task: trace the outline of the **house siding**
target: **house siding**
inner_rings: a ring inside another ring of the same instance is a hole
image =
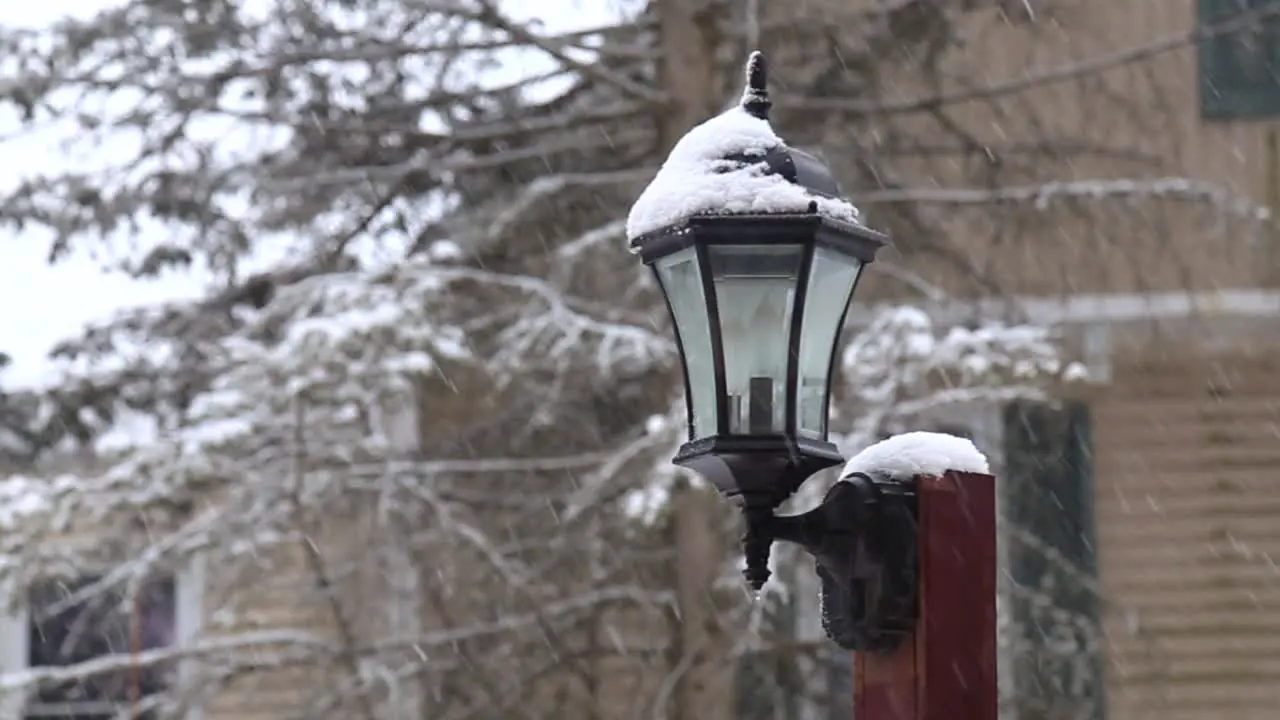
[[[1106,596],[1110,705],[1115,720],[1158,716],[1165,720],[1274,718],[1280,702],[1280,483],[1275,480],[1280,457],[1280,352],[1224,352],[1208,355],[1168,349],[1114,360],[1114,383],[1096,399],[1097,505],[1101,574]]]
[[[314,597],[315,579],[306,564],[302,549],[296,546],[282,546],[260,554],[256,562],[210,568],[207,572],[205,607],[213,609],[212,617],[206,617],[205,637],[215,640],[220,636],[284,629],[325,633],[332,630],[332,618]],[[275,665],[271,658],[276,652],[286,658],[292,648],[283,645],[262,648],[263,667],[247,673],[238,673],[207,697],[204,708],[206,720],[266,720],[270,718],[305,717],[308,706],[325,687],[332,687],[332,669],[308,663]]]
[[[1186,42],[1159,51],[1156,44],[1191,33],[1196,21],[1195,0],[1085,0],[1071,3],[1031,3],[1036,21],[1018,20],[1020,3],[1005,3],[1013,20],[1005,20],[996,9],[966,13],[962,44],[946,52],[947,77],[966,79],[927,88],[914,68],[885,83],[897,101],[952,94],[1076,68],[1067,78],[989,97],[975,90],[973,100],[948,104],[946,114],[975,140],[993,147],[1056,145],[1064,149],[1028,162],[1006,157],[991,186],[1009,188],[1057,182],[1134,179],[1186,178],[1222,189],[1223,196],[1203,203],[1148,196],[1016,204],[922,205],[943,228],[940,237],[924,239],[900,234],[895,239],[913,271],[958,295],[981,291],[967,285],[954,260],[912,255],[916,244],[944,241],[1006,293],[1048,296],[1083,292],[1124,293],[1274,286],[1279,280],[1276,234],[1272,226],[1223,212],[1229,198],[1270,207],[1280,198],[1277,152],[1280,122],[1203,120],[1199,111],[1197,47]],[[943,162],[928,157],[894,162],[907,187],[948,189],[984,187],[979,158]],[[944,138],[929,112],[893,113],[885,122],[908,136]],[[864,300],[892,291],[900,282],[871,272],[860,295]],[[873,226],[885,214],[874,202],[866,207]],[[1128,62],[1117,59],[1130,50]]]

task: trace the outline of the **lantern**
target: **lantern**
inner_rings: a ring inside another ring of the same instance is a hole
[[[683,365],[688,414],[688,439],[673,461],[699,473],[747,512],[747,579],[759,590],[767,576],[768,539],[757,534],[753,550],[752,532],[813,473],[843,461],[827,434],[833,368],[844,319],[860,275],[887,239],[861,224],[857,209],[839,198],[839,189],[829,169],[813,155],[786,146],[771,130],[764,58],[755,52],[747,64],[747,87],[740,105],[690,131],[676,146],[655,179],[636,202],[627,223],[632,248],[652,270],[670,312]]]

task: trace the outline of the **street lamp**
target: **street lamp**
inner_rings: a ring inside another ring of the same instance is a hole
[[[741,104],[691,130],[674,148],[662,168],[631,209],[627,229],[631,247],[653,271],[671,315],[684,372],[689,437],[673,461],[698,473],[744,510],[745,578],[757,592],[769,578],[768,557],[774,539],[799,543],[815,557],[823,584],[824,618],[828,632],[840,645],[857,649],[889,646],[910,632],[914,609],[914,494],[909,484],[860,474],[836,485],[818,508],[798,516],[778,517],[774,512],[811,474],[844,461],[827,436],[832,375],[840,333],[858,278],[888,239],[862,225],[857,210],[843,199],[829,169],[813,155],[786,146],[770,129],[765,59],[757,51],[747,61],[747,84]]]

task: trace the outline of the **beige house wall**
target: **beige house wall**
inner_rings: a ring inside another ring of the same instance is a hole
[[[1153,292],[1272,286],[1279,280],[1276,234],[1267,223],[1249,222],[1222,209],[1235,202],[1271,207],[1280,197],[1280,122],[1204,121],[1199,115],[1197,49],[1184,41],[1196,22],[1194,0],[1058,0],[1024,4],[1036,9],[1036,22],[1027,22],[1020,2],[992,3],[992,9],[967,13],[962,46],[948,50],[943,61],[948,77],[928,87],[907,60],[901,76],[884,79],[889,104],[932,97],[969,98],[945,103],[945,117],[978,145],[1055,147],[1022,164],[1010,153],[993,181],[997,191],[1057,183],[1184,178],[1223,194],[1196,202],[1180,201],[1176,182],[1167,195],[1117,193],[1120,198],[1002,204],[924,204],[919,211],[944,232],[946,243],[1009,294],[1047,296],[1077,293]],[[922,189],[983,191],[981,156],[946,161],[933,157],[894,159],[904,186]],[[902,228],[894,237],[904,256],[889,259],[952,291],[971,295],[977,289],[961,281],[955,262],[919,257],[912,250],[924,241]],[[889,113],[880,123],[907,135],[955,145],[960,142],[940,129],[939,116],[927,111]],[[891,293],[899,282],[870,272],[862,298]],[[873,226],[887,212],[873,203],[867,206]]]
[[[1280,450],[1280,337],[1270,350],[1220,352],[1196,356],[1170,348],[1168,353],[1118,358],[1113,386],[1096,401],[1097,520],[1103,585],[1107,592],[1110,662],[1109,694],[1114,719],[1158,717],[1168,720],[1274,717],[1280,702]]]

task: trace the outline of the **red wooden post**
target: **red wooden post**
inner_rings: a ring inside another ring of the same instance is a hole
[[[918,579],[919,617],[914,635],[890,655],[859,653],[855,665],[855,719],[860,720],[996,720],[998,711],[995,599],[996,583],[995,478],[989,475],[951,472],[941,477],[922,477],[918,480]]]

